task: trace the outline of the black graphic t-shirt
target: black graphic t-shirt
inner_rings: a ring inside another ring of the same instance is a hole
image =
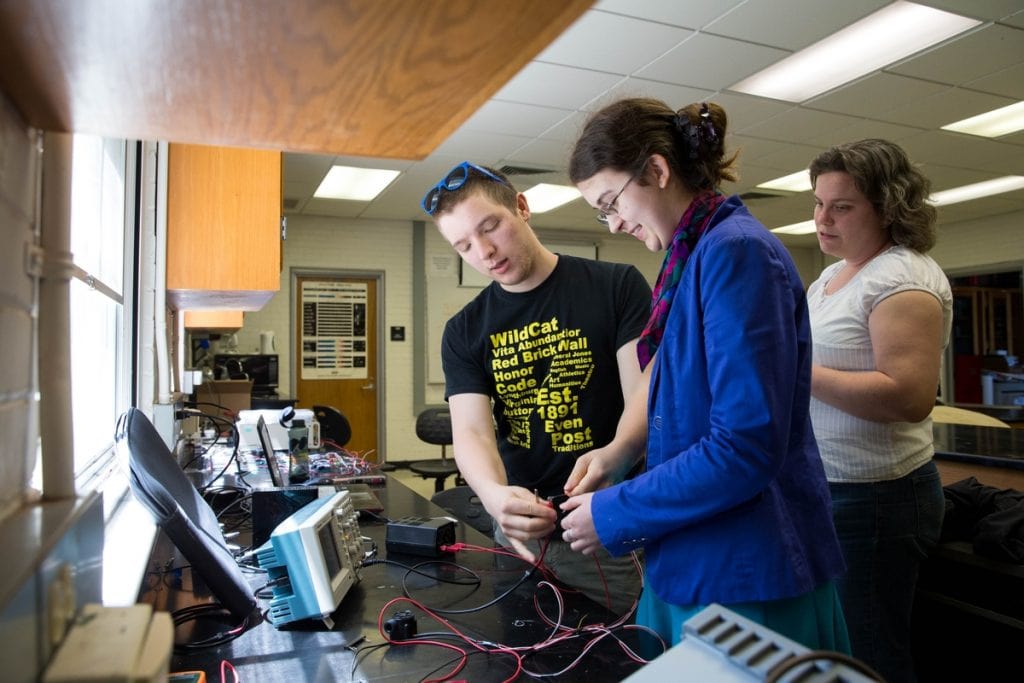
[[[624,344],[638,337],[649,316],[651,290],[636,267],[560,255],[555,269],[545,282],[530,292],[510,293],[493,282],[446,324],[442,342],[442,359],[446,382],[445,397],[471,392],[492,397],[499,449],[511,484],[538,490],[544,497],[560,493],[578,455],[607,444],[613,437],[624,405],[615,352]]]

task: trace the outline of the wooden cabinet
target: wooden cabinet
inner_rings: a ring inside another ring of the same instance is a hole
[[[954,351],[960,355],[987,355],[1002,350],[1014,354],[1019,352],[1021,341],[1021,291],[986,287],[954,287]]]
[[[954,402],[959,403],[981,403],[983,399],[981,384],[982,369],[1006,369],[1004,364],[997,368],[992,363],[997,359],[996,352],[1002,350],[1012,355],[1021,356],[1024,349],[1024,325],[1021,290],[1017,288],[974,286],[953,286],[952,291],[954,299],[952,341],[954,368]]]
[[[213,332],[235,332],[243,326],[243,310],[193,310],[184,312],[184,327],[188,330],[201,330]]]
[[[167,294],[170,306],[178,310],[208,310],[233,311],[258,310],[279,290],[281,265],[281,152],[178,144],[170,144],[168,161]]]

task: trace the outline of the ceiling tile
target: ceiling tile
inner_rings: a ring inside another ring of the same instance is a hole
[[[889,121],[915,127],[931,129],[940,127],[982,113],[1014,103],[1011,99],[974,91],[962,88],[951,88],[937,94],[914,101],[893,109],[885,113],[884,118]]]
[[[656,61],[635,74],[642,78],[713,90],[718,90],[733,84],[767,66],[789,55],[789,52],[740,41],[697,33]],[[712,55],[718,55],[723,58],[715,59]]]
[[[743,4],[746,0],[688,0],[684,3],[677,0],[601,0],[594,5],[594,9],[611,12],[622,15],[640,18],[676,26],[697,29],[701,28],[735,7]]]
[[[898,143],[905,139],[921,133],[923,129],[876,121],[861,119],[849,126],[809,138],[809,142],[823,149],[839,144],[869,138],[881,138],[890,140]]]
[[[544,62],[625,75],[630,74],[653,61],[690,35],[692,31],[678,27],[591,10],[587,12],[567,31],[537,57],[536,61]]]
[[[989,21],[1006,20],[1013,16],[1021,19],[1022,9],[1019,0],[914,0],[918,3],[960,15]]]
[[[931,50],[886,69],[887,71],[953,85],[959,85],[978,78],[994,71],[998,71],[1021,63],[1024,59],[1024,30],[1000,25],[991,25],[967,34],[937,49]]]
[[[748,95],[740,93],[720,92],[711,98],[725,109],[728,119],[727,130],[734,133],[741,133],[751,126],[778,115],[795,107],[790,103],[782,102]]]
[[[571,113],[570,110],[499,100],[490,100],[465,122],[462,129],[468,131],[487,131],[510,135],[527,136],[531,137],[539,135],[559,122]]]
[[[623,78],[618,75],[591,70],[534,61],[525,67],[494,95],[494,100],[531,104],[572,110],[580,107],[592,99],[596,93],[600,93],[612,87]],[[475,117],[471,117],[467,124],[471,124]]]
[[[1024,8],[1011,15],[1008,15],[1000,20],[1000,22],[1018,28],[1024,29]],[[1007,0],[1016,6],[1018,3],[1013,0]]]
[[[808,167],[812,159],[826,149],[825,145],[820,146],[805,144],[787,144],[774,152],[763,155],[757,159],[757,165],[779,169],[784,174],[793,173]]]
[[[319,184],[332,165],[333,157],[323,155],[301,154],[284,154],[283,163],[283,174],[290,181]]]
[[[988,198],[984,201],[971,201],[939,207],[938,223],[944,225],[994,216],[1007,215],[1024,210],[1024,201],[1016,201],[1012,199],[1008,199],[1009,195],[1002,195]],[[1007,258],[1012,258],[1012,254],[1007,254]]]
[[[775,193],[775,191],[758,189],[754,189],[757,185],[797,171],[806,166],[809,156],[805,156],[798,160],[792,160],[781,166],[764,165],[748,161],[741,150],[738,167],[740,180],[732,189],[739,192],[744,192],[750,190],[758,192]]]
[[[795,107],[769,119],[760,124],[747,127],[744,131],[745,135],[799,143],[830,132],[851,126],[860,120],[856,117]]]
[[[741,172],[743,166],[749,163],[756,163],[762,158],[771,155],[788,146],[789,143],[776,140],[770,140],[743,135],[727,135],[726,146],[727,151],[740,151]]]
[[[1024,101],[1024,62],[1013,66],[964,83],[964,87],[971,89],[1012,98],[1019,101]]]
[[[839,29],[870,14],[884,5],[890,4],[888,0],[849,0],[831,5],[828,12],[821,11],[821,0],[750,0],[705,26],[706,32],[793,51],[809,46]]]
[[[883,120],[886,112],[908,103],[913,103],[930,96],[948,90],[948,86],[930,81],[879,71],[856,82],[804,103],[805,107]]]
[[[431,157],[436,155],[444,158],[475,159],[498,159],[506,157],[522,146],[531,141],[531,137],[516,135],[504,135],[490,132],[460,129],[442,143],[435,151]]]
[[[574,142],[581,131],[589,115],[587,111],[579,111],[571,114],[541,134],[539,140],[549,140],[559,142]]]
[[[811,219],[813,215],[813,196],[809,191],[790,195],[753,200],[746,202],[752,213],[757,218],[767,227],[771,229]]]
[[[953,167],[972,169],[988,172],[990,178],[1008,174],[1020,174],[1024,168],[1024,148],[1003,144],[997,141],[978,137],[943,131],[928,131],[900,143],[913,160],[919,163],[931,163]]]
[[[557,140],[539,139],[528,143],[506,158],[506,160],[518,164],[554,169],[558,169],[560,177],[558,183],[565,183],[567,179],[561,170],[565,168],[570,154],[575,135],[572,140]]]
[[[629,78],[622,81],[615,86],[587,104],[584,109],[588,111],[595,111],[609,103],[622,98],[639,97],[650,97],[663,101],[674,109],[679,109],[688,104],[701,101],[710,98],[714,93],[708,90],[637,78]]]
[[[303,213],[318,215],[351,218],[358,217],[367,206],[367,202],[360,202],[330,199],[322,199],[314,197],[308,200],[303,208]]]

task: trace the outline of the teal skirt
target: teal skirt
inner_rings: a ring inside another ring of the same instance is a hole
[[[722,606],[812,650],[828,650],[851,655],[848,632],[834,582],[828,581],[809,593],[792,598],[767,601],[729,604]],[[637,610],[636,623],[655,630],[670,646],[678,643],[682,638],[683,623],[706,607],[706,605],[680,606],[663,602],[648,586],[644,587]]]

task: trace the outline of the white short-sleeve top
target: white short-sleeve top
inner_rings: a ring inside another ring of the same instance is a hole
[[[826,284],[843,268],[843,261],[830,265],[807,290],[814,349],[814,363],[843,371],[869,371],[875,368],[868,324],[869,315],[882,300],[896,293],[914,290],[931,293],[941,303],[943,320],[943,349],[949,342],[952,319],[952,296],[948,280],[942,270],[931,257],[901,246],[893,246],[870,261],[843,287],[832,294],[825,294]],[[931,417],[917,423],[901,422],[882,423],[861,419],[811,397],[810,415],[829,482],[860,482],[890,480],[906,475],[928,461],[934,453]]]

